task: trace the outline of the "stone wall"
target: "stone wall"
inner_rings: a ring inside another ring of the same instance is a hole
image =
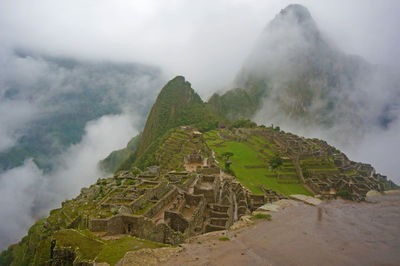
[[[153,206],[143,215],[146,217],[151,218],[158,213],[164,208],[173,200],[177,197],[178,193],[178,189],[176,187],[169,192],[160,200]]]
[[[192,174],[190,178],[187,180],[186,180],[184,184],[178,186],[181,188],[181,189],[187,191],[190,186],[196,178],[197,176],[197,174]]]
[[[90,231],[98,232],[99,228],[102,232],[106,231],[107,235],[128,234],[141,238],[163,243],[176,244],[182,243],[184,239],[183,234],[175,231],[168,226],[164,224],[160,224],[156,225],[151,220],[147,218],[142,216],[128,215],[119,214],[107,219],[96,219],[91,221]],[[106,223],[106,228],[104,228],[104,223]]]
[[[193,235],[196,231],[196,227],[197,227],[202,224],[205,211],[206,207],[206,201],[203,195],[194,195],[186,194],[185,192],[185,197],[186,201],[188,204],[193,206],[197,206],[195,210],[194,210],[190,219],[189,220],[189,229],[187,233],[187,237]]]
[[[91,219],[89,222],[89,230],[93,232],[107,232],[107,227],[108,219]]]
[[[142,207],[143,205],[154,197],[159,198],[168,190],[168,186],[167,183],[163,183],[165,182],[161,183],[155,187],[151,189],[149,189],[142,195],[130,204],[129,206],[132,210],[133,212],[138,209]]]
[[[194,187],[194,194],[197,195],[204,195],[205,199],[206,199],[207,203],[215,203],[217,198],[217,195],[219,191],[219,184],[220,186],[219,178],[215,176],[211,175],[203,175]],[[202,183],[211,183],[211,188],[206,188],[202,186]]]
[[[215,166],[213,167],[201,167],[201,168],[197,170],[204,175],[209,175],[220,174],[220,168]]]
[[[184,218],[182,214],[177,212],[171,211],[166,211],[164,215],[165,219],[169,220],[169,225],[173,230],[181,232],[183,234],[187,230],[189,226],[189,222]]]

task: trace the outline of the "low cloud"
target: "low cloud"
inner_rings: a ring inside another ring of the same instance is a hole
[[[361,57],[349,55],[338,48],[338,46],[319,31],[318,27],[303,8],[296,8],[296,12],[301,12],[302,22],[298,20],[298,14],[291,9],[283,15],[279,15],[263,32],[253,52],[248,59],[237,82],[265,81],[266,95],[262,102],[262,109],[253,117],[258,123],[279,125],[282,129],[308,137],[316,137],[326,140],[350,156],[352,160],[371,163],[382,173],[396,182],[400,182],[400,178],[394,158],[398,157],[400,106],[400,73],[396,68],[371,64]]]
[[[110,151],[122,148],[132,137],[138,133],[135,122],[139,120],[133,115],[124,114],[104,116],[97,120],[88,122],[81,142],[72,146],[55,159],[56,164],[55,168],[51,173],[45,174],[39,169],[31,159],[26,160],[24,165],[7,171],[0,174],[0,206],[2,213],[0,217],[0,249],[4,249],[12,243],[19,241],[22,236],[26,234],[28,228],[40,217],[47,216],[50,209],[58,208],[63,200],[72,198],[79,194],[80,189],[91,184],[104,175],[98,167],[98,162],[108,155]]]
[[[55,159],[56,166],[51,173],[43,174],[30,159],[24,165],[0,174],[0,190],[1,210],[0,248],[18,240],[39,214],[44,215],[50,208],[59,206],[60,202],[77,194],[80,188],[93,182],[100,174],[94,163],[116,148],[121,148],[143,124],[144,116],[161,88],[167,79],[177,75],[185,75],[204,99],[218,89],[228,88],[253,46],[264,26],[283,8],[290,4],[291,0],[251,0],[159,1],[155,0],[139,1],[117,0],[113,1],[81,0],[58,1],[48,0],[2,0],[0,7],[0,152],[12,147],[39,119],[61,111],[74,110],[78,105],[64,101],[70,94],[87,95],[100,88],[102,97],[94,102],[109,103],[121,109],[115,113],[135,114],[133,119],[137,124],[128,127],[130,115],[108,116],[87,124],[85,135],[81,142],[70,147]],[[398,47],[399,1],[393,0],[380,1],[368,0],[298,0],[308,7],[318,24],[345,52],[359,54],[372,62],[399,67],[400,56]],[[354,153],[353,160],[358,158],[373,162],[382,173],[395,173],[396,145],[397,122],[393,121],[386,129],[367,129],[365,144]],[[289,120],[269,118],[261,113],[257,120],[280,125],[286,130],[330,140],[335,145],[335,133],[314,128],[303,128]],[[164,78],[160,71],[154,75],[142,68],[140,75],[132,75],[132,71],[119,71],[128,65],[138,62],[160,66],[168,78]],[[382,109],[380,102],[393,95],[374,91],[375,102],[364,103],[374,109]],[[265,115],[275,111],[272,103],[264,105]],[[397,115],[397,107],[393,105],[387,110],[388,114]],[[79,61],[76,66],[70,60],[60,60],[73,57]],[[58,148],[58,142],[50,139],[51,144]],[[386,156],[381,157],[377,151],[386,151]],[[345,152],[354,148],[343,147]],[[388,140],[381,139],[379,133]]]

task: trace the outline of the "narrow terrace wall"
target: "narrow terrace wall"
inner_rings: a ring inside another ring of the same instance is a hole
[[[200,167],[200,172],[204,175],[209,175],[220,174],[220,168],[218,167],[202,167],[201,169]]]
[[[107,225],[108,219],[93,219],[89,221],[89,230],[93,232],[107,232]]]
[[[166,183],[160,183],[159,185],[151,189],[149,189],[142,195],[134,201],[129,205],[133,212],[138,209],[144,204],[150,200],[154,197],[160,198],[162,194],[164,194],[166,190],[167,192],[168,187]]]
[[[190,186],[196,178],[197,176],[197,174],[193,174],[189,179],[185,181],[185,183],[179,186],[181,189],[187,191]]]
[[[145,217],[141,216],[129,215],[125,215],[119,214],[107,219],[100,219],[92,220],[91,223],[90,230],[95,232],[99,232],[98,230],[102,230],[100,232],[107,232],[108,235],[126,234],[130,234],[137,237],[163,243],[174,244],[178,244],[183,242],[184,238],[183,234],[175,231],[165,224],[160,224],[156,225],[149,219]]]
[[[175,187],[174,189],[169,192],[160,200],[153,206],[143,215],[146,217],[151,218],[158,213],[173,200],[177,197],[178,193],[178,189]]]
[[[206,208],[206,201],[203,195],[194,195],[186,194],[185,192],[185,196],[186,202],[190,205],[197,205],[197,206],[189,220],[189,227],[187,232],[187,236],[190,236],[194,234],[196,230],[196,227],[202,224],[205,210]]]

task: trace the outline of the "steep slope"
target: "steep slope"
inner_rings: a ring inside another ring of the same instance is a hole
[[[26,159],[32,158],[39,168],[45,170],[51,170],[53,166],[53,159],[71,145],[80,142],[83,135],[86,123],[106,115],[119,114],[126,108],[133,108],[138,115],[147,115],[153,101],[157,94],[157,90],[164,82],[159,69],[155,67],[132,63],[95,62],[66,58],[42,56],[29,53],[16,52],[13,60],[19,63],[10,63],[3,72],[8,74],[0,75],[0,101],[3,107],[10,106],[7,110],[11,117],[6,120],[2,120],[1,132],[7,132],[13,139],[17,137],[15,143],[7,149],[0,149],[0,172],[23,164]],[[23,112],[20,117],[14,117],[14,112]],[[20,71],[28,66],[34,70]]]
[[[183,76],[177,76],[166,84],[161,91],[156,100],[147,119],[145,127],[143,131],[141,139],[136,150],[123,162],[119,168],[120,170],[129,169],[133,166],[137,166],[141,168],[158,163],[154,155],[157,148],[168,136],[168,131],[173,128],[183,125],[194,125],[199,131],[215,128],[219,121],[216,115],[206,108],[205,104],[197,93],[191,88],[191,84],[185,80]]]
[[[257,95],[250,94],[246,90],[239,88],[228,91],[228,92],[222,95],[216,93],[212,95],[207,104],[208,108],[213,112],[217,114],[222,117],[232,120],[243,118],[248,118],[252,116],[257,110],[258,102]]]
[[[286,126],[304,128],[315,126],[322,128],[333,128],[359,136],[370,127],[376,127],[386,126],[396,119],[399,109],[397,104],[400,93],[400,83],[394,72],[382,67],[374,66],[359,57],[345,54],[321,33],[307,8],[300,5],[290,5],[284,9],[266,26],[235,80],[235,86],[244,89],[243,96],[232,97],[238,89],[234,89],[219,97],[213,96],[210,100],[211,109],[216,110],[222,106],[227,106],[225,114],[231,118],[255,118],[256,122],[286,124]],[[241,104],[239,111],[235,105],[229,105],[232,101]],[[378,90],[384,93],[371,93]]]
[[[356,200],[363,200],[367,192],[372,189],[379,191],[398,188],[395,184],[380,174],[376,174],[374,168],[370,165],[350,161],[345,155],[325,142],[317,139],[308,139],[280,131],[278,128],[259,126],[249,120],[241,120],[224,129],[213,129],[219,120],[212,114],[183,77],[177,77],[169,82],[162,90],[146,123],[147,130],[143,131],[138,148],[143,144],[145,131],[150,142],[139,155],[138,149],[125,162],[128,170],[137,165],[143,168],[148,164],[160,165],[157,172],[153,166],[143,171],[120,171],[110,178],[100,179],[88,188],[82,188],[80,195],[74,199],[64,201],[60,208],[50,211],[49,216],[36,222],[21,241],[0,254],[0,265],[71,265],[75,263],[86,263],[101,262],[116,263],[128,251],[147,247],[156,248],[164,245],[147,240],[177,245],[192,235],[218,230],[226,230],[233,222],[268,202],[273,202],[293,194],[318,194],[324,198],[341,197]],[[123,238],[110,241],[109,236],[125,234]],[[126,150],[132,149],[138,139],[133,138]],[[168,125],[161,118],[168,120]],[[196,128],[206,131],[201,133]]]
[[[141,138],[141,134],[139,134],[131,139],[128,143],[126,147],[122,149],[114,151],[111,153],[104,159],[99,162],[101,169],[105,171],[105,172],[112,173],[116,171],[121,164],[122,163],[129,157],[131,153],[134,153],[139,143]]]

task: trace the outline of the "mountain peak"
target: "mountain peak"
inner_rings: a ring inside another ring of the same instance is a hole
[[[182,76],[176,76],[163,87],[154,104],[147,119],[138,147],[132,155],[122,164],[120,169],[129,169],[134,163],[141,168],[157,163],[155,160],[154,153],[159,144],[163,135],[168,133],[170,129],[185,125],[193,125],[200,130],[216,126],[218,122],[217,117],[208,110],[199,95],[193,89],[188,81]]]
[[[294,18],[300,23],[306,21],[312,20],[311,14],[307,8],[299,4],[291,4],[286,7],[287,8],[282,9],[278,16],[285,17],[289,16]]]
[[[169,81],[162,89],[158,96],[156,101],[153,106],[150,113],[145,126],[142,139],[139,145],[138,151],[143,152],[152,141],[160,135],[162,131],[161,129],[167,128],[169,123],[173,120],[176,113],[187,105],[193,103],[202,103],[200,96],[191,88],[191,84],[185,80],[184,76],[177,76]]]
[[[285,8],[280,11],[276,16],[268,25],[265,31],[272,31],[276,30],[285,32],[289,30],[289,32],[295,28],[299,29],[308,38],[314,39],[319,33],[319,31],[317,26],[308,9],[302,5],[296,4],[291,4]]]

